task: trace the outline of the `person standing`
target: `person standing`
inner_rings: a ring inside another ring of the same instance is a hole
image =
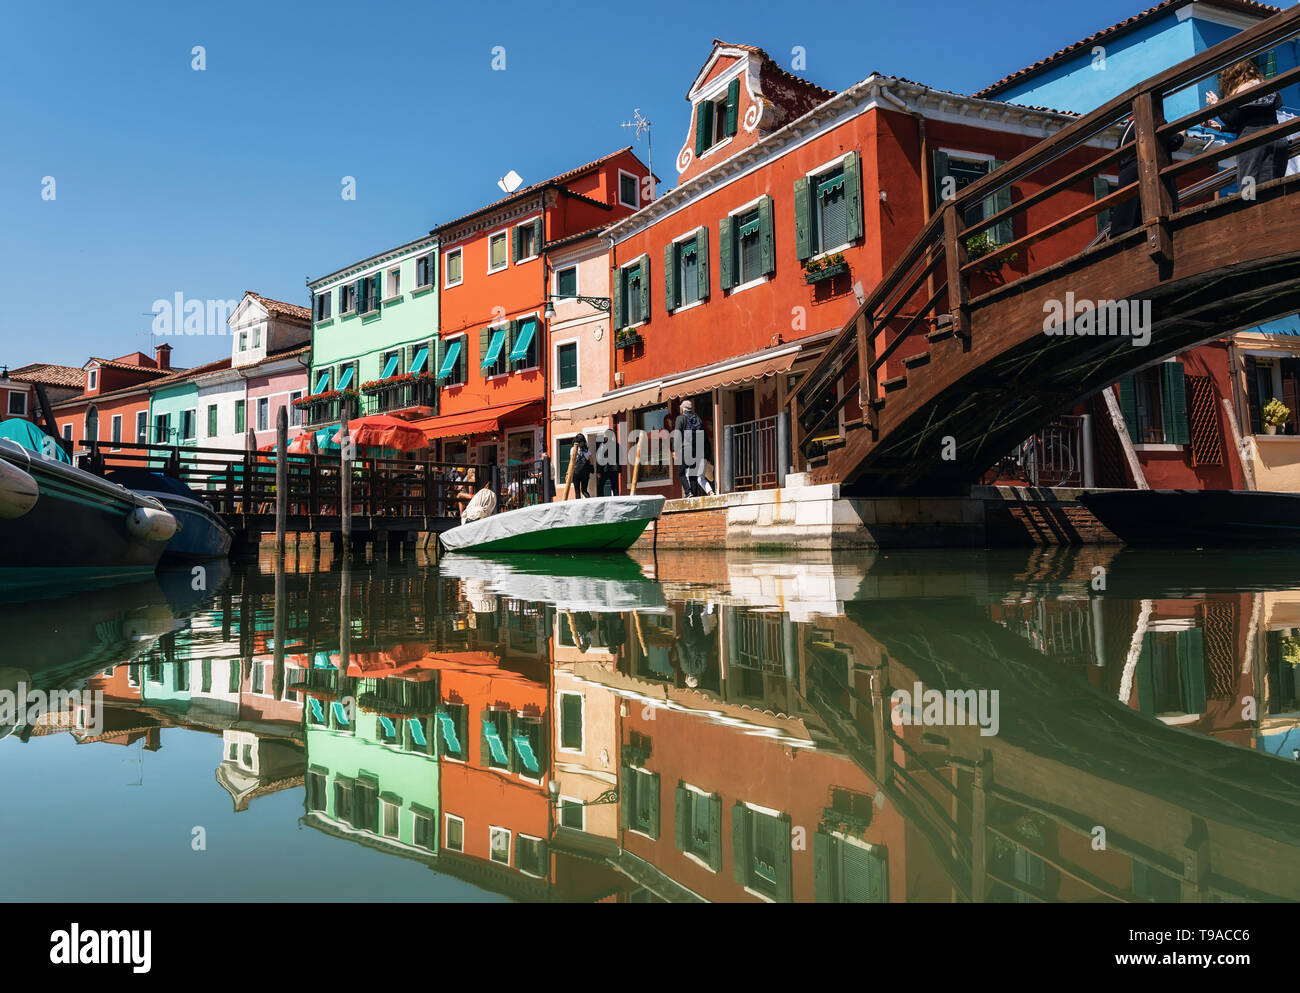
[[[678,476],[685,497],[703,496],[704,490],[700,483],[703,474],[706,438],[701,418],[695,413],[693,402],[689,399],[682,402],[673,429]]]
[[[585,435],[581,433],[575,436],[571,457],[573,469],[573,484],[578,498],[590,498],[587,490],[588,482],[593,472],[591,452]]]
[[[1258,185],[1286,175],[1289,152],[1289,138],[1282,137],[1256,148],[1245,151],[1236,156],[1238,188],[1248,180]],[[1282,105],[1282,96],[1278,90],[1249,102],[1238,108],[1224,111],[1220,115],[1223,128],[1243,139],[1279,123],[1278,112]],[[1226,100],[1264,84],[1265,77],[1253,61],[1247,60],[1229,67],[1220,75],[1220,84]],[[1220,99],[1213,90],[1206,93],[1206,104],[1213,107]]]
[[[618,496],[622,469],[620,463],[617,436],[613,430],[606,428],[596,448],[596,497]]]
[[[1138,227],[1142,220],[1140,192],[1135,191],[1133,196],[1113,208],[1109,236],[1113,239]],[[1139,181],[1139,172],[1136,145],[1117,160],[1118,178],[1118,188],[1122,189]],[[1170,158],[1183,147],[1186,135],[1179,133],[1165,136],[1165,149]],[[1162,180],[1172,202],[1172,210],[1178,210],[1179,196],[1176,178],[1167,176]],[[1136,121],[1131,117],[1120,140],[1120,146],[1133,142],[1136,136]]]

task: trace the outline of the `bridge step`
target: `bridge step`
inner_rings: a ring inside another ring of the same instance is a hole
[[[955,336],[955,331],[953,325],[949,324],[926,333],[926,339],[931,343],[936,343]]]
[[[902,364],[909,370],[915,368],[925,365],[930,361],[930,351],[925,352],[906,357],[902,360]]]
[[[881,384],[882,389],[887,392],[899,390],[905,387],[907,383],[907,375],[901,375],[899,376],[884,380]]]

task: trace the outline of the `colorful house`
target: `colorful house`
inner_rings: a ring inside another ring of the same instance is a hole
[[[73,446],[96,440],[117,440],[138,443],[150,443],[154,439],[150,427],[150,386],[180,371],[171,368],[171,346],[165,343],[156,347],[153,359],[139,352],[114,359],[91,358],[82,368],[84,386],[80,394],[53,404],[61,436]]]
[[[42,422],[40,392],[44,391],[46,400],[52,403],[77,395],[82,390],[85,377],[82,369],[45,363],[29,364],[13,370],[0,369],[0,419],[19,418]]]

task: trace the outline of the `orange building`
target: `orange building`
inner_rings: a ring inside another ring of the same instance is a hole
[[[440,287],[440,337],[435,354],[440,393],[439,415],[418,421],[431,440],[441,442],[443,459],[487,466],[530,463],[545,454],[550,353],[546,306],[552,291],[547,245],[605,226],[638,210],[648,197],[647,168],[627,147],[581,167],[530,186],[433,230],[439,239],[443,280]]]
[[[80,394],[53,404],[60,435],[75,447],[90,440],[119,440],[129,442],[148,442],[148,424],[151,386],[176,372],[170,365],[171,346],[163,344],[156,347],[153,360],[140,351],[114,359],[90,358],[83,368],[85,376],[84,389]]]

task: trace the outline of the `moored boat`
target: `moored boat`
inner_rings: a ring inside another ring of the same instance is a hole
[[[1201,547],[1250,543],[1300,543],[1300,493],[1228,490],[1114,490],[1081,494],[1079,499],[1105,526],[1128,544],[1141,545]]]
[[[85,582],[153,571],[177,527],[176,519],[157,501],[100,478],[13,439],[12,435],[0,438],[0,528],[0,588],[66,581],[73,576]]]
[[[155,499],[178,520],[178,527],[163,554],[163,559],[170,561],[201,561],[228,556],[233,540],[233,533],[221,518],[187,486],[181,481],[140,468],[123,468],[108,473],[105,478],[145,496]]]
[[[660,515],[665,500],[664,496],[617,496],[555,502],[524,507],[461,524],[441,535],[442,546],[449,551],[474,552],[602,552],[627,550]]]

